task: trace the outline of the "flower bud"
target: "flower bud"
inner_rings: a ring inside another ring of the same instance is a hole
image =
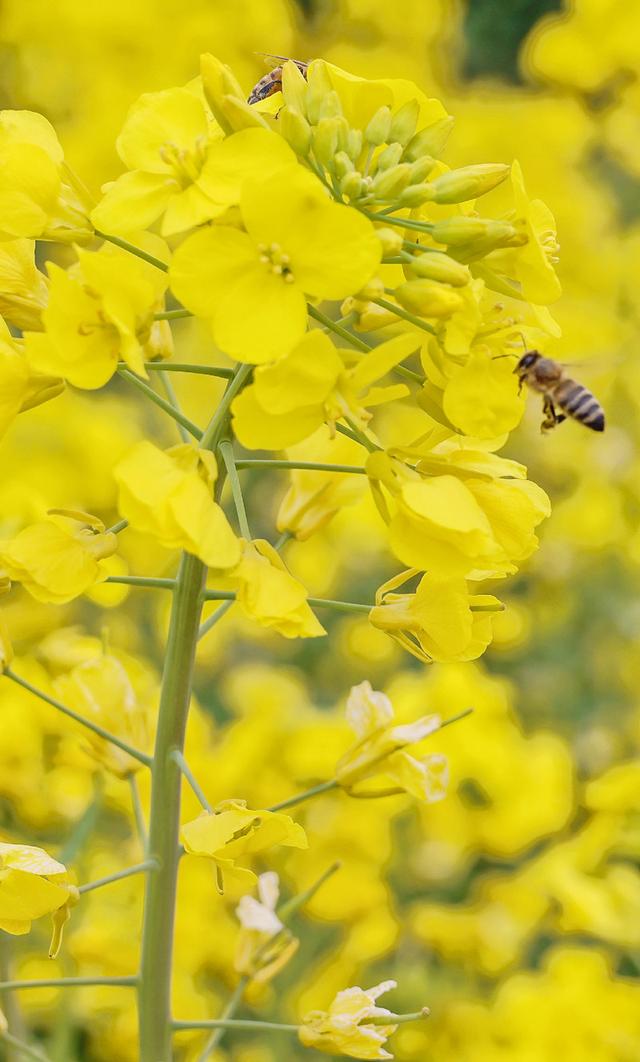
[[[389,227],[376,228],[376,233],[382,245],[382,249],[383,257],[390,257],[398,255],[402,249],[403,245],[403,239],[402,232],[397,229],[392,229]]]
[[[460,168],[441,175],[431,182],[431,201],[441,204],[452,204],[464,202],[487,193],[505,180],[510,171],[510,166],[503,164],[480,164]]]
[[[308,87],[306,97],[307,118],[312,125],[316,125],[323,112],[324,100],[334,92],[325,63],[321,61],[316,61],[309,65],[307,72],[307,83]]]
[[[227,117],[225,105],[225,97],[233,96],[240,100],[244,101],[244,95],[230,68],[210,53],[204,53],[200,59],[200,66],[203,91],[208,105],[221,128],[227,133],[234,132],[234,127]]]
[[[392,119],[390,133],[390,140],[405,146],[415,134],[419,113],[419,102],[415,99],[409,99],[396,113]]]
[[[376,175],[371,186],[371,190],[376,198],[385,200],[394,199],[405,189],[410,179],[411,166],[405,163],[395,166],[390,169]]]
[[[356,332],[369,332],[392,325],[397,325],[398,321],[397,316],[391,311],[372,303],[363,302],[350,297],[342,303],[341,309],[342,315],[355,314],[356,316],[352,326]]]
[[[312,139],[313,151],[316,159],[320,165],[328,169],[333,169],[335,155],[338,149],[338,143],[340,119],[335,117],[321,118],[313,130]]]
[[[376,160],[378,173],[388,170],[399,163],[402,155],[402,145],[396,143],[392,143],[385,148],[380,154]]]
[[[347,141],[344,149],[352,160],[356,163],[359,158],[362,151],[363,141],[363,135],[361,130],[357,129],[350,129],[347,137]]]
[[[389,137],[391,124],[391,112],[388,106],[382,106],[376,112],[370,120],[364,131],[364,141],[370,145],[378,146],[389,141]]]
[[[486,235],[490,222],[483,219],[473,217],[458,216],[435,222],[432,227],[431,234],[434,240],[438,243],[454,246],[462,245],[472,240]]]
[[[334,172],[339,179],[343,178],[346,174],[353,173],[355,169],[354,164],[348,155],[345,151],[338,151],[334,160]]]
[[[470,276],[468,268],[449,256],[441,252],[436,251],[425,253],[414,257],[409,265],[410,270],[421,278],[457,286],[464,286],[469,282]]]
[[[409,142],[404,153],[405,161],[415,161],[423,155],[430,155],[439,158],[451,132],[454,122],[453,117],[449,116],[419,131]]]
[[[319,109],[319,121],[326,119],[338,117],[342,117],[342,107],[338,94],[335,90],[328,93],[323,99]]]
[[[406,207],[414,208],[432,200],[432,185],[429,183],[422,183],[418,184],[413,184],[403,190],[403,192],[399,195],[398,200],[399,205]]]
[[[356,300],[367,302],[384,296],[384,282],[378,277],[373,277],[364,287],[357,292],[355,296]]]
[[[422,183],[431,172],[437,161],[431,156],[425,155],[411,164],[411,184]]]
[[[362,176],[358,171],[354,171],[345,175],[340,182],[340,189],[342,194],[352,200],[357,199],[366,189],[366,185]]]
[[[287,142],[299,156],[307,156],[311,142],[311,128],[301,113],[292,107],[286,106],[281,109],[278,120],[280,131]]]
[[[307,80],[297,65],[292,61],[288,61],[283,64],[281,77],[282,93],[286,105],[304,116],[306,112]]]
[[[411,312],[423,317],[448,317],[462,306],[462,299],[458,294],[442,284],[420,279],[409,281],[398,286],[394,291],[394,295],[400,305]]]

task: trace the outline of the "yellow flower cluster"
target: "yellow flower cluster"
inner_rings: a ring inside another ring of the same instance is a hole
[[[176,1053],[268,1062],[318,1051],[367,1058],[466,1060],[574,1058],[636,1059],[638,1038],[637,637],[637,372],[624,355],[638,340],[632,281],[640,249],[633,201],[637,171],[634,12],[615,2],[578,1],[569,15],[541,19],[524,46],[522,70],[537,89],[483,84],[477,92],[436,77],[459,51],[459,11],[444,0],[394,9],[377,1],[317,6],[312,29],[283,1],[212,5],[196,0],[111,5],[82,12],[70,0],[38,15],[9,0],[3,28],[11,53],[0,120],[0,355],[3,515],[0,530],[0,923],[11,938],[10,978],[132,978],[138,969],[143,887],[167,878],[154,823],[172,821],[180,860],[172,989]],[[163,1045],[141,1046],[131,984],[95,983],[75,990],[70,1013],[57,986],[4,998],[0,1036],[30,1027],[60,1054],[59,1013],[96,1059],[168,1057]],[[598,446],[575,424],[540,441],[538,407],[528,424],[513,368],[526,346],[588,363],[572,371],[606,402],[608,429]],[[202,615],[184,755],[154,759],[153,741],[183,690],[170,679],[173,645],[190,630],[177,551],[206,566],[195,593]],[[281,92],[248,106],[248,92],[262,72],[253,52],[271,48],[313,62],[283,65]],[[45,965],[39,918],[52,915],[58,936],[77,897],[75,873],[82,885],[60,964]],[[297,1032],[204,1027],[230,1006],[249,1016],[294,1023]],[[376,1005],[388,974],[399,980],[397,1014]],[[151,1023],[165,1023],[165,989],[157,962]],[[160,787],[182,777],[182,813]],[[194,57],[212,42],[235,72],[211,56]],[[557,229],[563,242],[559,294]]]

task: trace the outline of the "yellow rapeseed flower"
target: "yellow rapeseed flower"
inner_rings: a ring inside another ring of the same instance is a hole
[[[245,231],[223,225],[211,226],[188,237],[175,252],[170,269],[170,284],[173,292],[192,313],[211,320],[216,344],[229,355],[257,364],[272,361],[291,350],[303,337],[307,321],[307,298],[342,299],[360,289],[369,279],[380,262],[381,247],[371,223],[359,212],[331,200],[318,179],[298,165],[278,174],[245,182],[241,192],[240,209]]]
[[[414,592],[395,593],[398,587],[420,573],[411,568],[384,583],[376,593],[376,605],[368,616],[373,626],[386,632],[413,655],[424,662],[451,662],[476,659],[485,651],[492,638],[492,612],[502,609],[499,600],[491,595],[470,594],[465,579],[457,576],[444,577],[428,573],[422,576]]]
[[[107,233],[129,232],[150,226],[162,215],[161,232],[165,236],[181,232],[215,218],[239,201],[240,188],[245,177],[261,173],[265,176],[295,162],[294,154],[282,139],[262,129],[244,131],[225,140],[218,125],[209,118],[202,98],[189,88],[175,88],[143,95],[131,108],[116,144],[119,155],[130,171],[104,187],[105,195],[90,216],[97,229]]]
[[[26,239],[0,241],[0,313],[4,319],[22,330],[36,330],[42,327],[42,312],[48,302],[48,279],[35,265],[35,241]]]
[[[151,705],[141,703],[124,666],[118,658],[108,652],[84,661],[55,680],[54,687],[61,701],[83,716],[98,724],[142,752],[148,751],[151,743]],[[88,750],[105,769],[118,777],[124,778],[139,770],[143,764],[118,747],[87,730]]]
[[[67,271],[52,262],[47,264],[50,280],[49,302],[42,316],[45,332],[27,333],[26,350],[29,360],[38,370],[62,376],[77,387],[92,389],[101,387],[112,377],[120,359],[139,375],[146,376],[144,365],[145,355],[152,356],[154,329],[162,322],[154,322],[154,313],[160,306],[167,282],[165,274],[153,266],[111,245],[106,245],[96,253],[78,249],[78,262]],[[148,237],[143,242],[161,256],[166,253],[165,245],[158,238]]]
[[[54,927],[49,956],[56,957],[60,948],[63,927],[69,916],[69,908],[78,901],[78,890],[70,881],[66,867],[47,854],[42,848],[0,842],[0,928],[9,934],[22,935],[29,932],[32,921],[46,914],[52,914]]]
[[[223,892],[225,878],[241,885],[252,885],[257,878],[252,871],[236,865],[236,860],[240,857],[263,851],[276,845],[281,845],[298,848],[307,848],[305,830],[284,813],[248,809],[243,801],[225,800],[211,813],[206,812],[181,827],[180,838],[187,854],[211,859],[215,864],[218,889]]]
[[[347,720],[359,741],[341,757],[336,769],[336,779],[342,787],[359,795],[358,784],[373,777],[391,780],[398,792],[405,791],[418,799],[432,802],[442,799],[446,794],[448,771],[446,758],[438,753],[419,759],[406,752],[406,747],[420,742],[439,728],[441,719],[436,715],[422,717],[409,724],[395,724],[393,707],[387,695],[373,689],[367,680],[351,689],[347,703]]]
[[[32,408],[55,397],[64,390],[64,382],[60,377],[46,375],[34,370],[24,351],[24,344],[12,336],[4,321],[0,317],[0,436],[4,435],[19,413]],[[4,245],[0,242],[0,252]]]
[[[222,509],[213,499],[212,492],[217,475],[217,467],[213,455],[190,444],[182,444],[164,452],[149,441],[141,441],[116,466],[114,474],[119,490],[119,510],[135,529],[150,535],[167,548],[183,549],[197,556],[210,566],[221,569],[231,568],[239,562],[241,555],[241,543],[235,536]]]
[[[326,632],[307,603],[307,592],[304,586],[289,573],[282,559],[272,545],[265,540],[257,539],[250,542],[242,540],[243,552],[241,562],[230,574],[232,583],[237,586],[237,601],[248,616],[262,626],[273,629],[287,638],[312,637],[324,636]]]
[[[89,514],[68,510],[51,510],[49,519],[40,521],[25,528],[12,538],[0,543],[0,571],[21,584],[38,601],[60,604],[71,600],[108,576],[102,561],[117,551],[117,535],[106,531],[102,522]]]
[[[371,386],[416,349],[418,342],[413,335],[400,335],[377,347],[368,354],[354,358],[351,352],[337,350],[327,335],[318,329],[306,334],[293,350],[273,364],[256,368],[252,385],[243,390],[232,405],[234,431],[241,443],[249,449],[281,449],[306,439],[325,422],[335,433],[335,422],[346,416],[361,426],[366,426],[371,417],[370,409],[405,396],[410,392],[404,384],[392,384],[385,387]]]
[[[396,1030],[392,1012],[377,1006],[376,1001],[380,995],[397,987],[397,983],[391,979],[366,990],[356,987],[346,989],[338,993],[327,1011],[312,1011],[304,1017],[299,1029],[299,1037],[302,1044],[332,1055],[342,1055],[358,1059],[390,1059],[394,1057],[383,1048],[386,1041]],[[389,1015],[389,1024],[372,1024],[371,1018],[383,1019]]]

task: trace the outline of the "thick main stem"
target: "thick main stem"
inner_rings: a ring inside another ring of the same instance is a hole
[[[182,774],[179,766],[172,754],[183,749],[192,685],[192,679],[206,570],[204,564],[196,557],[185,553],[182,557],[175,590],[167,645],[152,773],[152,792],[147,857],[158,861],[158,869],[148,874],[143,931],[139,996],[140,1062],[171,1062],[171,984],[176,888],[179,860],[180,803]]]

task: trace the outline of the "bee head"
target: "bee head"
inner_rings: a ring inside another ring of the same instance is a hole
[[[519,360],[514,371],[517,373],[521,373],[531,368],[541,357],[540,353],[534,350],[532,351],[527,351]]]

